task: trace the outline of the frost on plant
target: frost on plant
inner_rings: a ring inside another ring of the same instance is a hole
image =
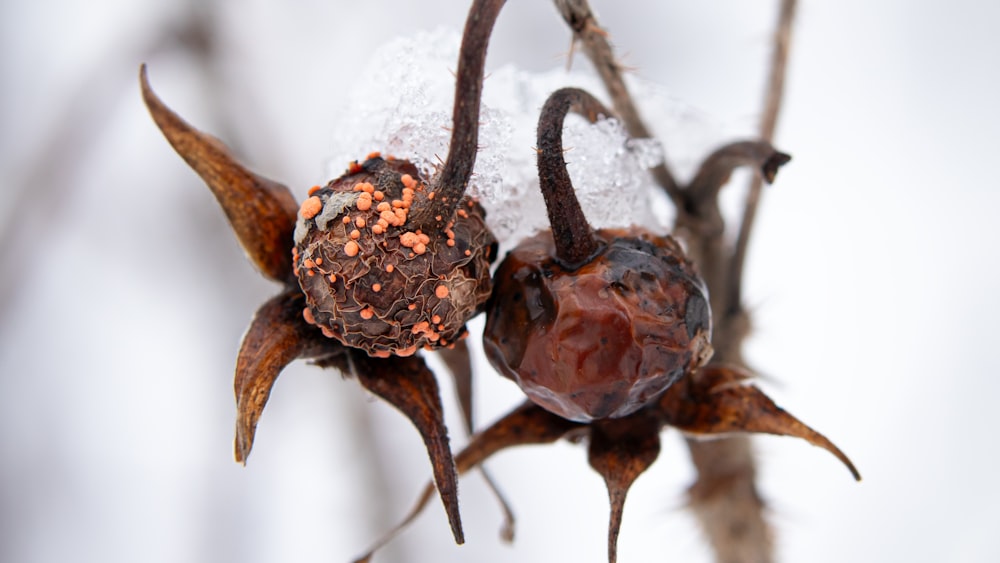
[[[363,69],[336,124],[329,173],[338,174],[344,163],[359,154],[376,150],[415,162],[423,174],[431,177],[448,147],[451,104],[454,96],[454,66],[461,37],[456,31],[441,28],[394,40],[377,50]],[[487,223],[501,242],[501,254],[515,242],[548,226],[538,184],[534,147],[538,113],[549,94],[561,87],[575,86],[598,92],[601,84],[592,74],[556,68],[544,73],[526,72],[511,64],[490,71],[484,83],[483,106],[480,115],[480,149],[469,193],[478,197],[487,211]],[[564,145],[568,149],[566,160],[584,210],[595,227],[623,227],[634,221],[664,226],[671,216],[665,205],[658,206],[656,215],[645,202],[661,197],[647,170],[664,159],[658,139],[630,139],[616,118],[591,124],[573,115],[566,123]],[[719,136],[718,127],[651,84],[636,82],[646,108],[668,132],[667,141],[677,143],[670,153],[685,174],[693,171],[695,161]],[[623,208],[644,213],[638,216],[622,214]]]

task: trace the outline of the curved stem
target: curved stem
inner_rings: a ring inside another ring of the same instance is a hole
[[[573,88],[563,88],[550,95],[541,112],[537,133],[539,180],[555,242],[557,257],[569,266],[579,265],[594,255],[599,250],[600,245],[580,206],[570,179],[563,156],[562,136],[565,117],[570,110],[595,123],[599,115],[610,116],[610,112],[597,100],[584,90]]]
[[[415,209],[411,218],[417,227],[426,230],[437,221],[436,216],[448,221],[465,191],[474,166],[478,149],[478,128],[486,53],[493,26],[505,0],[475,0],[471,6],[465,26],[456,75],[456,90],[453,111],[453,124],[449,152],[435,186],[436,198],[426,200]]]
[[[728,181],[733,171],[740,166],[754,166],[761,178],[769,183],[773,181],[779,168],[791,160],[790,156],[775,149],[768,141],[759,140],[734,142],[717,149],[705,159],[686,190],[695,207],[709,205],[717,207],[717,199],[719,191]]]

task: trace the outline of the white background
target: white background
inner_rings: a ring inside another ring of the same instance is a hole
[[[180,114],[233,145],[260,173],[284,180],[299,195],[322,178],[337,109],[369,52],[392,37],[439,25],[462,26],[466,1],[219,2],[211,29],[218,55],[208,67],[163,34],[186,18],[187,6],[152,2],[5,1],[0,8],[0,386],[0,561],[348,561],[406,510],[429,469],[419,438],[402,417],[332,372],[297,363],[284,372],[267,409],[247,468],[232,463],[232,367],[241,334],[257,305],[276,290],[246,264],[211,196],[164,142],[140,103],[135,76],[141,60],[150,63],[154,87]],[[995,561],[1000,559],[995,401],[998,394],[997,212],[1000,198],[992,160],[1000,148],[998,7],[969,1],[801,2],[778,143],[796,158],[766,194],[751,254],[747,297],[757,314],[748,357],[768,376],[761,384],[785,407],[839,443],[866,477],[857,485],[831,456],[792,439],[758,438],[762,480],[783,561]],[[605,491],[580,446],[562,444],[503,453],[489,464],[520,516],[515,545],[498,541],[499,513],[475,474],[461,482],[467,546],[454,547],[438,504],[377,559],[383,561],[604,561],[607,510]],[[735,1],[697,2],[593,1],[602,21],[636,73],[749,136],[759,107],[775,2]],[[620,542],[620,561],[709,561],[708,553],[682,503],[692,475],[681,440],[668,430],[660,459],[631,491]],[[535,71],[561,65],[570,36],[548,2],[513,0],[500,16],[487,65],[515,64]],[[520,401],[516,387],[484,368],[477,382],[479,421],[491,421]],[[449,385],[443,389],[457,447],[462,441]]]

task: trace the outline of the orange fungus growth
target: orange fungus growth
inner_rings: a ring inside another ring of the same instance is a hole
[[[411,162],[373,157],[351,166],[351,171],[314,192],[315,203],[306,204],[295,233],[297,278],[316,326],[327,336],[377,357],[411,354],[422,348],[435,349],[466,336],[465,322],[483,309],[492,287],[489,262],[495,240],[486,227],[483,208],[475,203],[465,218],[456,218],[445,233],[441,223],[412,224],[409,213],[428,190]],[[410,331],[418,324],[422,330]]]
[[[344,245],[344,251],[346,255],[352,257],[357,255],[360,249],[359,245],[355,241],[351,240]]]
[[[317,215],[322,210],[323,204],[321,199],[315,196],[311,196],[304,201],[301,206],[300,211],[301,216],[305,219],[311,219]]]

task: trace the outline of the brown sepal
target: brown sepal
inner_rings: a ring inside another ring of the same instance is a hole
[[[143,99],[153,119],[173,148],[206,183],[219,202],[249,258],[265,277],[280,282],[291,280],[292,268],[290,252],[293,245],[293,234],[298,208],[294,198],[288,188],[281,184],[252,173],[239,163],[219,140],[195,129],[171,110],[158,98],[149,85],[145,65],[140,66],[140,81]]]
[[[437,382],[422,358],[418,356],[402,357],[396,356],[384,359],[370,357],[362,352],[353,352],[351,356],[354,372],[362,386],[391,404],[409,418],[423,438],[432,465],[435,482],[450,523],[457,544],[465,543],[459,512],[455,463],[450,448]]]
[[[252,447],[257,424],[276,379],[283,368],[311,348],[317,331],[303,321],[301,314],[305,301],[301,293],[289,290],[271,299],[259,308],[245,335],[238,355],[234,385],[237,405],[236,435],[234,448],[236,461],[245,464]]]
[[[648,468],[656,459],[660,451],[659,429],[661,423],[648,411],[643,411],[629,417],[596,421],[592,426],[588,458],[590,464],[604,479],[607,486],[611,508],[608,541],[608,559],[610,563],[615,563],[617,559],[617,543],[626,495],[634,480]]]
[[[807,426],[778,406],[757,387],[744,383],[752,376],[741,369],[730,366],[711,365],[675,384],[660,398],[659,409],[665,423],[687,433],[697,435],[721,435],[739,432],[764,433],[802,438],[814,445],[825,449],[838,458],[849,470],[856,480],[861,480],[860,474],[846,455],[824,436]]]
[[[461,474],[478,465],[496,453],[509,447],[552,443],[575,429],[586,428],[586,425],[568,420],[546,411],[528,400],[482,432],[473,437],[468,446],[456,455],[456,464]]]

